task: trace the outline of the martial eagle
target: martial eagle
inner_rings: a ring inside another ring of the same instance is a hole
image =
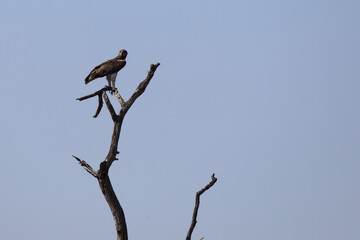
[[[121,49],[123,50],[120,50],[118,56],[99,65],[94,68],[86,78],[85,80],[85,84],[87,84],[92,80],[106,76],[107,82],[108,80],[109,87],[112,87],[113,92],[115,89],[115,82],[118,71],[120,71],[126,64],[126,63],[125,59],[127,55],[127,51],[125,49]]]

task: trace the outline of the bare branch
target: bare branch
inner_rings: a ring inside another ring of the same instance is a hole
[[[153,76],[157,68],[160,64],[161,63],[155,63],[157,64],[152,64],[150,65],[150,69],[146,78],[139,84],[137,88],[133,94],[129,99],[124,105],[121,110],[120,114],[125,115],[126,113],[130,108],[138,97],[142,95]]]
[[[119,121],[118,120],[118,115],[116,114],[114,109],[106,93],[107,92],[103,92],[103,96],[106,104],[113,120],[115,122]]]
[[[89,98],[91,98],[98,95],[103,95],[101,94],[105,91],[111,90],[112,88],[108,86],[105,86],[105,87],[99,90],[92,94],[91,94],[75,99],[81,101],[85,100]]]
[[[213,186],[217,180],[217,177],[216,179],[214,172],[211,177],[211,182],[210,180],[209,184],[207,184],[204,188],[200,190],[197,194],[199,194],[199,196],[205,192],[207,190]]]
[[[105,87],[99,90],[92,94],[87,95],[76,99],[77,100],[82,101],[95,96],[98,96],[98,107],[94,116],[92,117],[96,118],[99,114],[102,108],[103,104],[102,94],[109,90],[113,89],[112,88],[108,86],[105,86]]]
[[[125,103],[124,99],[122,97],[116,88],[115,92],[115,96],[116,96],[118,100],[121,105],[121,107],[123,107]]]
[[[98,102],[99,102],[97,110],[94,116],[92,117],[95,118],[99,115],[99,114],[101,110],[103,105],[103,101],[102,96],[101,94],[98,94]]]
[[[73,155],[74,158],[78,161],[81,166],[83,166],[86,171],[96,178],[98,177],[97,174],[98,173],[94,170],[92,168],[88,163],[85,162],[87,161],[82,160],[79,158]]]
[[[103,167],[105,167],[108,169],[110,168],[113,162],[113,161],[118,160],[115,156],[119,153],[118,148],[118,144],[121,130],[123,118],[122,118],[118,116],[116,117],[120,120],[114,122],[114,126],[113,131],[112,138],[109,151],[108,154],[103,162],[104,163]]]
[[[188,233],[186,237],[186,240],[191,240],[191,236],[197,222],[197,217],[198,211],[200,204],[200,197],[203,193],[214,185],[217,180],[214,173],[213,175],[212,173],[211,180],[206,186],[196,193],[195,204],[192,220]]]

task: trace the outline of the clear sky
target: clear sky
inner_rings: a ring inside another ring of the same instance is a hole
[[[128,113],[124,122],[119,146],[121,158],[111,167],[110,176],[116,193],[125,211],[130,239],[184,239],[191,221],[195,192],[209,182],[214,171],[219,181],[203,195],[193,239],[218,240],[222,239],[273,240],[359,240],[360,234],[360,2],[356,0],[311,0],[178,1],[46,1],[0,1],[0,64],[2,89],[1,94],[0,155],[2,172],[0,176],[0,224],[1,240],[112,239],[116,238],[113,219],[95,179],[83,170],[71,156],[75,155],[85,160],[97,169],[108,151],[112,130],[112,122],[106,107],[97,119],[92,118],[97,106],[97,98],[77,103],[76,98],[96,91],[108,83],[102,78],[84,86],[84,79],[94,66],[115,56],[123,48],[128,51],[127,65],[118,75],[116,86],[126,99],[145,77],[151,63],[161,63],[150,85]],[[113,105],[120,108],[113,96]]]

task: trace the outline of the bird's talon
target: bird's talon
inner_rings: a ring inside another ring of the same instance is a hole
[[[113,88],[110,90],[111,95],[113,95],[115,92],[116,88],[115,87],[111,87]]]

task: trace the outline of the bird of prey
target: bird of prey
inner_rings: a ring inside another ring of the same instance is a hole
[[[121,49],[123,50],[120,50],[118,56],[103,63],[95,67],[85,79],[85,84],[87,84],[92,80],[106,76],[107,82],[108,80],[109,87],[112,87],[112,91],[116,90],[115,89],[115,82],[118,71],[120,71],[126,64],[126,63],[125,59],[127,55],[127,51],[125,49]]]

